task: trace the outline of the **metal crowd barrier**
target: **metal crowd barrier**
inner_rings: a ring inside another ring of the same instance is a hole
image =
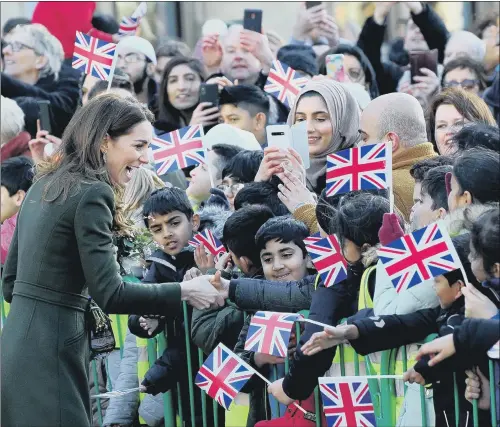
[[[394,380],[384,378],[380,379],[369,379],[369,385],[376,416],[377,427],[387,427],[396,425],[397,415],[395,409],[395,401],[396,397]],[[164,419],[165,427],[189,427],[183,416],[179,383],[177,383],[177,401],[174,407],[172,390],[163,394]],[[195,425],[195,386],[191,378],[205,358],[202,350],[198,348],[198,366],[194,367],[189,362],[187,368],[188,376],[187,380],[189,395],[191,427],[200,427]],[[163,333],[147,341],[148,361],[150,368],[168,345],[168,338]],[[380,375],[394,375],[397,349],[380,352]],[[218,418],[218,404],[201,392],[202,412],[202,427],[208,427],[207,405],[213,405],[213,426],[224,427]],[[493,361],[489,360],[490,402],[491,421],[493,426],[497,426],[496,411],[494,370]],[[420,386],[421,420],[421,427],[427,427],[425,388]],[[320,427],[322,418],[321,411],[319,390],[317,386],[314,391],[316,415],[316,426]],[[187,361],[191,361],[190,328],[185,326],[186,356]],[[346,346],[342,345],[338,349],[340,360],[340,366],[341,376],[345,375],[345,356]],[[458,389],[455,381],[454,388],[455,412],[456,427],[459,423],[459,402]],[[1,297],[1,316],[2,328],[6,323],[9,306]],[[473,401],[473,409],[471,425],[475,427],[480,427],[478,413],[477,401]],[[360,356],[353,352],[354,376],[360,375]],[[103,427],[102,398],[96,398],[99,425]],[[126,331],[119,330],[117,334],[120,346],[121,357],[123,357],[124,338]],[[399,348],[402,356],[403,372],[408,369],[407,363],[406,346]],[[183,301],[183,310],[184,324],[190,326],[191,322],[188,317],[187,304]],[[94,383],[98,384],[98,377],[95,360],[92,364],[92,372]],[[364,357],[367,376],[372,371],[368,357]],[[297,342],[300,338],[300,325],[296,324],[296,330]],[[289,372],[288,358],[285,363],[285,371]],[[112,384],[108,379],[108,391],[112,391]],[[436,335],[426,338],[426,342],[433,339]],[[308,311],[300,312],[307,317]],[[406,395],[406,384],[404,390]]]

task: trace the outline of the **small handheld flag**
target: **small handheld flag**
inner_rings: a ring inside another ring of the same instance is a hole
[[[77,31],[75,41],[72,65],[73,68],[103,80],[110,80],[115,52],[116,52],[116,44],[104,41]]]
[[[224,247],[220,240],[216,238],[210,230],[207,229],[203,231],[194,235],[192,240],[189,241],[189,245],[196,248],[202,243],[211,255],[212,254],[214,257],[225,252],[226,252]]]
[[[130,36],[136,35],[136,33],[140,23],[140,20],[146,15],[147,11],[147,5],[145,2],[141,2],[141,3],[130,17],[123,17],[119,27],[118,33],[121,35],[125,35]]]
[[[441,221],[439,221],[400,238],[378,249],[377,253],[382,264],[398,293],[417,285],[424,281],[437,276],[460,268],[464,271],[462,265],[451,240]]]
[[[312,244],[317,242],[321,240],[322,238],[319,232],[316,233],[308,237],[303,240],[306,245]]]
[[[322,377],[318,378],[323,404],[323,410],[327,421],[328,427],[355,427],[359,426],[368,427],[376,427],[375,413],[374,408],[369,390],[368,382],[365,377],[350,378],[336,377]]]
[[[298,94],[302,88],[309,80],[297,71],[285,64],[277,60],[275,60],[269,73],[266,83],[263,90],[276,98],[286,106],[290,108],[292,107]]]
[[[211,397],[227,410],[240,390],[256,371],[242,360],[234,353],[221,343],[220,343],[208,357],[200,368],[195,379],[195,384],[207,393]]]
[[[299,314],[289,313],[279,313],[263,311],[258,311],[252,318],[248,331],[244,349],[246,350],[282,357],[286,357],[289,342],[294,322],[303,316]]]
[[[330,236],[310,244],[306,244],[306,249],[311,257],[311,259],[321,277],[322,280],[325,287],[330,287],[339,282],[347,278],[347,263],[343,256],[338,238],[334,235],[330,235]]]
[[[169,133],[158,135],[158,132],[155,128],[155,133],[151,145],[152,154],[156,171],[159,176],[173,171],[202,163],[204,163],[204,150],[202,145],[203,129],[202,125],[195,125],[182,128]]]
[[[327,156],[326,189],[326,196],[330,197],[334,195],[353,191],[379,189],[386,189],[391,187],[392,175],[392,152],[388,148],[388,144],[382,143],[379,144],[356,147],[340,151]]]

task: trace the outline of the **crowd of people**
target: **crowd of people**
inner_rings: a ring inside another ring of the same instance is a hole
[[[187,425],[202,425],[201,391],[190,399],[199,349],[208,356],[221,342],[272,382],[270,386],[255,375],[240,391],[248,395],[248,408],[236,416],[208,403],[206,424],[265,427],[313,427],[318,376],[340,376],[339,344],[350,344],[343,357],[347,376],[353,373],[353,349],[377,370],[382,351],[402,347],[396,358],[407,357],[406,390],[396,381],[394,396],[398,426],[412,427],[424,420],[428,426],[472,425],[473,402],[478,402],[479,426],[500,426],[500,357],[497,343],[500,338],[500,89],[498,16],[475,24],[475,31],[450,31],[429,3],[405,1],[410,13],[405,38],[384,42],[392,2],[378,2],[356,38],[342,38],[335,20],[322,4],[300,7],[288,44],[273,30],[261,34],[234,23],[219,33],[204,35],[193,49],[178,40],[159,40],[156,47],[140,36],[122,36],[113,17],[94,14],[95,2],[37,3],[32,19],[10,19],[2,30],[1,84],[1,255],[5,323],[2,330],[1,417],[3,426],[165,426],[162,394],[171,391]],[[397,292],[376,253],[381,246],[442,219],[463,267]],[[339,150],[386,142],[392,147],[392,186],[388,189],[355,191],[331,196],[327,189],[327,157]],[[293,313],[308,309],[310,319],[330,327],[306,323],[299,337],[292,333],[286,371],[284,358],[244,349],[253,313],[260,311]],[[159,175],[149,152],[152,139],[195,124],[203,128],[204,163]],[[71,68],[75,31],[120,44],[111,83]],[[305,239],[316,234],[337,236],[347,267],[347,279],[326,287],[307,252]],[[275,59],[308,77],[290,106],[263,90]],[[268,139],[267,125],[306,125],[310,167],[296,150],[275,147]],[[111,316],[113,346],[90,364],[90,350],[99,352],[90,332],[94,311]],[[225,253],[220,258],[190,244],[194,235],[207,230],[224,244]],[[437,50],[437,70],[423,68],[414,76],[409,61],[414,52]],[[167,343],[164,353],[149,367],[146,339],[164,335]],[[326,57],[342,53],[345,75],[337,80],[327,72]],[[137,392],[97,402],[90,397],[111,387],[117,391],[139,387]],[[199,102],[202,83],[218,85],[218,103]],[[425,385],[425,412],[421,411],[420,386]],[[422,346],[416,345],[432,333],[440,337]],[[495,423],[489,412],[496,402]],[[48,118],[41,113],[48,100]]]

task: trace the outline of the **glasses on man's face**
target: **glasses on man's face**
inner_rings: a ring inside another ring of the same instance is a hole
[[[131,53],[124,56],[119,56],[119,60],[123,60],[126,63],[135,63],[143,61],[145,61],[145,56],[135,53]]]
[[[230,193],[233,197],[234,196],[244,187],[244,184],[240,183],[236,183],[231,185],[223,184],[218,185],[216,188],[222,191],[226,194]]]
[[[7,49],[5,48],[10,47],[13,52],[19,52],[24,49],[27,49],[34,50],[34,47],[25,44],[17,41],[8,42],[4,41],[2,43],[2,50]]]
[[[457,87],[461,87],[465,90],[473,90],[479,83],[480,82],[476,79],[465,79],[467,80],[459,81],[449,81],[444,83],[444,87],[446,88]]]

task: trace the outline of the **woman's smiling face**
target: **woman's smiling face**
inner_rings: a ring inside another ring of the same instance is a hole
[[[325,102],[322,96],[318,94],[305,93],[298,101],[294,121],[296,124],[306,120],[308,137],[309,151],[310,155],[319,156],[326,151],[332,140],[333,136],[333,125]]]

